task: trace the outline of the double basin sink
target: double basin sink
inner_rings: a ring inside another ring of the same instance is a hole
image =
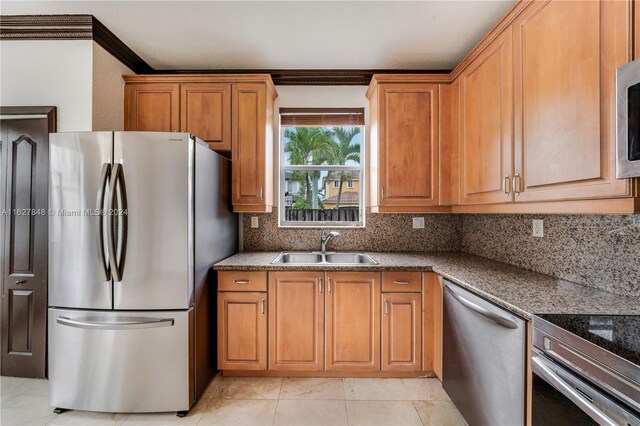
[[[330,252],[325,253],[315,252],[282,252],[271,264],[307,265],[343,265],[356,266],[375,265],[378,263],[365,253]]]

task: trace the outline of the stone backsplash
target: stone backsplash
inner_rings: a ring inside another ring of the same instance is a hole
[[[367,211],[365,228],[337,229],[342,234],[329,242],[329,250],[398,252],[461,251],[623,295],[640,298],[640,215],[532,215],[374,214]],[[316,228],[279,228],[277,209],[270,214],[244,214],[243,227],[244,251],[318,250],[320,246],[320,231]],[[544,219],[544,238],[532,237],[532,219]],[[425,229],[412,229],[413,216],[425,217]],[[250,224],[252,215],[259,217],[259,228],[251,229]]]
[[[640,298],[640,215],[619,216],[605,215],[467,215],[463,216],[462,251],[601,289],[622,295]],[[532,238],[532,219],[544,219],[544,238]]]
[[[341,251],[372,251],[395,252],[446,251],[459,251],[461,247],[462,216],[449,214],[426,215],[410,214],[373,214],[367,211],[365,228],[351,228],[335,229],[342,235],[329,241],[328,249]],[[252,214],[244,214],[243,227],[243,242],[245,251],[320,250],[320,230],[316,228],[279,228],[277,208],[272,213]],[[421,216],[425,218],[425,229],[412,229],[412,217]],[[250,226],[252,216],[258,216],[259,228],[253,230]],[[330,226],[326,230],[333,230]]]

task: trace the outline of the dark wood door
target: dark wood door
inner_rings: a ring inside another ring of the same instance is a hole
[[[43,378],[46,374],[47,286],[48,215],[48,135],[53,129],[55,111],[49,108],[49,114],[34,115],[41,118],[1,119],[0,135],[2,142],[1,194],[3,198],[2,213],[3,244],[2,251],[2,375]],[[7,111],[4,107],[2,111],[3,118],[7,116]]]

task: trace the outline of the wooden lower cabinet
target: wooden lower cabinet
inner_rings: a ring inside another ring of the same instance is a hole
[[[350,272],[343,273],[327,273],[327,280],[325,318],[326,322],[325,333],[326,349],[325,353],[326,371],[369,371],[380,370],[380,273]]]
[[[383,311],[382,322],[382,371],[421,371],[422,365],[422,312],[421,293],[385,293],[382,297],[382,307]]]
[[[218,368],[232,375],[281,375],[331,377],[414,377],[426,372],[441,371],[440,351],[441,321],[437,318],[441,313],[441,297],[439,276],[434,273],[406,272],[383,272],[263,271],[219,271],[218,276]],[[384,280],[387,290],[381,287]]]
[[[323,272],[274,272],[269,274],[269,369],[287,371],[320,371],[324,369],[324,317]]]
[[[267,293],[259,292],[218,292],[218,369],[223,370],[267,370]]]

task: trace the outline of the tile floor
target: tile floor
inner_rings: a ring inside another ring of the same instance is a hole
[[[48,404],[48,381],[41,380],[5,377],[0,378],[1,391],[0,425],[132,425],[136,424],[165,425],[181,424],[198,425],[442,425],[467,425],[436,379],[417,378],[413,379],[253,378],[225,378],[217,376],[200,399],[185,418],[177,418],[174,413],[142,414],[118,414],[71,411],[56,415]]]

